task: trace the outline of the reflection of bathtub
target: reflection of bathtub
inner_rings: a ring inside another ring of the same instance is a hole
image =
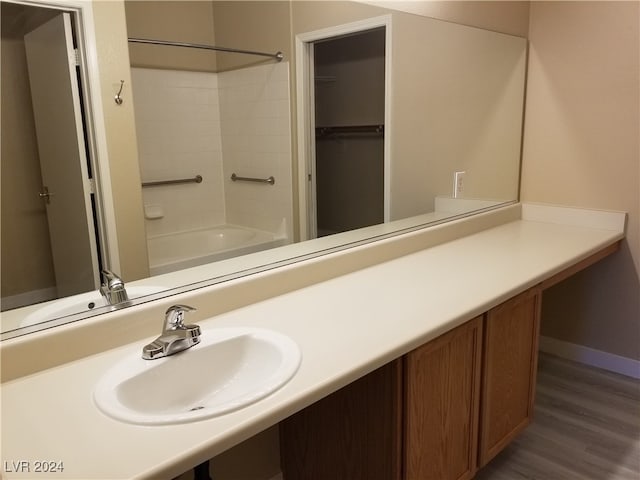
[[[221,225],[206,229],[202,229],[154,236],[147,239],[150,270],[152,276],[171,272],[237,256],[285,245],[288,240],[284,237],[269,232],[233,225]]]

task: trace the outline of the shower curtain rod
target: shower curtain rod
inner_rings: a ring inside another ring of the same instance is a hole
[[[128,42],[133,43],[149,44],[156,45],[171,46],[191,48],[210,50],[234,53],[238,53],[262,56],[270,57],[279,61],[283,60],[284,56],[282,52],[279,51],[274,54],[270,53],[261,52],[237,49],[215,46],[182,42],[176,42],[159,40],[136,38],[128,38]]]

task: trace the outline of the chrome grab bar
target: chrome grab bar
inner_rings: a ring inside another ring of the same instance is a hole
[[[203,177],[201,175],[197,175],[193,178],[181,179],[146,182],[142,182],[142,187],[149,187],[167,185],[181,184],[190,183],[200,183],[203,181]]]
[[[244,177],[238,176],[234,173],[232,173],[231,178],[232,181],[243,181],[259,183],[266,183],[272,185],[276,184],[275,183],[275,177],[271,176],[265,179],[259,178]]]

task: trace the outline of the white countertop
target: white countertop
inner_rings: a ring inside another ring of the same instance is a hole
[[[205,336],[208,329],[216,326],[249,325],[272,329],[288,335],[300,345],[303,357],[299,371],[287,385],[268,397],[244,409],[217,418],[181,425],[146,427],[130,425],[110,419],[98,411],[92,400],[92,391],[100,376],[130,350],[139,350],[148,340],[110,350],[2,384],[2,430],[1,457],[3,478],[117,479],[124,478],[170,478],[225,450],[356,379],[625,237],[623,214],[524,205],[523,220],[515,221],[323,282],[199,322]],[[35,461],[64,462],[64,472],[43,474],[6,472],[13,462],[28,461],[32,469]]]

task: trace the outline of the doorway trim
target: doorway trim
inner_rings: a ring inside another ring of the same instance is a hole
[[[78,52],[80,59],[80,72],[85,108],[84,120],[86,128],[89,147],[89,158],[93,173],[92,189],[94,190],[100,253],[103,261],[113,271],[121,272],[121,268],[116,226],[117,225],[113,199],[111,178],[104,113],[98,56],[96,42],[95,19],[92,3],[85,0],[2,0],[10,3],[69,12],[75,17]],[[100,276],[96,271],[98,283]]]
[[[310,183],[310,174],[315,178],[314,165],[314,140],[311,117],[314,111],[313,98],[313,80],[310,76],[312,61],[311,43],[318,41],[366,31],[381,27],[385,28],[385,101],[384,167],[384,222],[390,221],[391,201],[390,189],[391,181],[390,169],[391,161],[390,139],[391,135],[391,75],[392,53],[392,15],[384,15],[295,35],[296,88],[296,128],[298,159],[298,181],[299,241],[311,239],[311,217],[309,210],[312,203]]]

